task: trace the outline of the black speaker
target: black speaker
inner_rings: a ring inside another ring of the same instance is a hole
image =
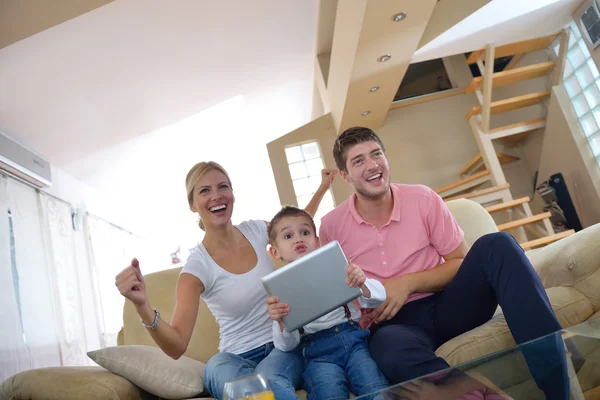
[[[576,232],[582,230],[582,226],[571,198],[562,173],[558,173],[551,176],[549,180],[543,182],[536,188],[539,193],[546,204],[543,210],[552,212],[552,216],[551,221],[555,227],[563,227],[567,229],[574,229]]]

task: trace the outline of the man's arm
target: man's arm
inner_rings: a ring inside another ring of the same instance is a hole
[[[377,316],[374,322],[378,323],[393,318],[404,304],[412,293],[427,292],[437,292],[443,290],[450,282],[456,274],[462,262],[468,251],[467,245],[463,240],[459,246],[453,251],[446,255],[442,255],[446,261],[431,270],[403,275],[383,282],[387,295],[386,301],[375,310]]]
[[[463,240],[457,249],[446,255],[442,255],[445,260],[445,262],[430,270],[416,273],[408,274],[400,277],[394,278],[384,283],[384,287],[388,282],[402,279],[408,280],[407,284],[411,291],[411,293],[436,292],[443,290],[447,286],[457,273],[460,266],[468,251],[468,248],[464,240]]]

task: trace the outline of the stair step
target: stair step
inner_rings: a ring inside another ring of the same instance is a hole
[[[554,61],[549,61],[536,64],[530,65],[514,69],[505,70],[501,72],[495,73],[492,76],[492,87],[498,87],[532,79],[544,76],[554,69],[555,65]],[[474,78],[466,90],[466,93],[472,93],[480,87],[483,81],[483,77],[479,76]]]
[[[446,195],[454,194],[458,191],[463,191],[468,189],[474,186],[479,185],[491,179],[491,173],[487,170],[485,170],[475,174],[451,183],[442,187],[435,189],[435,192],[439,194],[443,197],[442,193],[450,191],[455,189],[454,193],[450,193]]]
[[[486,211],[491,214],[492,213],[504,210],[507,210],[515,207],[521,205],[530,201],[530,198],[527,196],[510,201],[487,207],[486,206]]]
[[[484,169],[485,165],[483,161],[481,153],[480,153],[467,163],[459,172],[459,176],[462,176],[468,173],[473,173],[478,172]],[[520,158],[518,157],[502,153],[495,153],[501,165],[520,160]],[[476,166],[479,162],[480,164]],[[473,167],[474,169],[470,171]]]
[[[533,216],[520,219],[506,223],[498,225],[499,231],[504,231],[516,228],[522,226],[541,221],[552,216],[551,212],[547,212],[539,214]]]
[[[575,230],[571,229],[572,230],[565,231],[552,235],[537,239],[525,242],[520,244],[523,249],[526,250],[546,245],[564,238],[571,235],[575,233]]]
[[[508,136],[519,135],[532,132],[534,130],[545,127],[546,123],[545,118],[538,118],[533,120],[525,121],[492,129],[487,133],[491,136],[491,140],[503,138]]]
[[[556,33],[548,36],[540,37],[495,47],[494,52],[494,58],[500,58],[518,54],[531,52],[548,48],[554,41],[558,37],[560,33]],[[484,54],[486,50],[478,50],[471,53],[467,60],[468,65],[476,63],[480,55]]]
[[[481,196],[486,195],[510,188],[510,184],[506,183],[496,186],[492,187],[461,194],[456,196],[450,197],[443,200],[445,201],[449,201],[463,198],[466,199],[470,199]]]
[[[522,108],[538,104],[546,100],[550,95],[550,90],[529,94],[519,96],[493,102],[490,105],[490,114],[492,115]],[[474,105],[465,117],[465,120],[469,120],[473,116],[481,113],[483,107]]]

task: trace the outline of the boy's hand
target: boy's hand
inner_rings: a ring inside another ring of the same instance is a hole
[[[365,283],[367,278],[362,269],[357,265],[353,263],[350,263],[347,269],[346,275],[347,277],[346,283],[351,287],[360,287],[363,292],[363,297],[370,298],[371,296],[370,290],[366,287]]]
[[[285,303],[280,303],[278,298],[273,296],[267,296],[267,307],[269,315],[271,319],[278,322],[282,331],[285,327],[284,323],[282,322],[282,318],[287,315],[288,315],[289,311],[289,305]]]
[[[320,187],[328,190],[331,185],[332,184],[336,174],[340,172],[336,169],[323,169],[321,172],[322,180],[320,186]]]

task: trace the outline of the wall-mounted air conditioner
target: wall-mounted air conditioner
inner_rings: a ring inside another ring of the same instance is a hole
[[[600,5],[598,4],[600,0],[591,0],[588,5],[584,7],[583,11],[577,20],[581,32],[591,48],[593,49],[600,45]]]
[[[0,132],[0,170],[27,182],[39,188],[51,186],[51,168],[50,163],[41,157]]]

